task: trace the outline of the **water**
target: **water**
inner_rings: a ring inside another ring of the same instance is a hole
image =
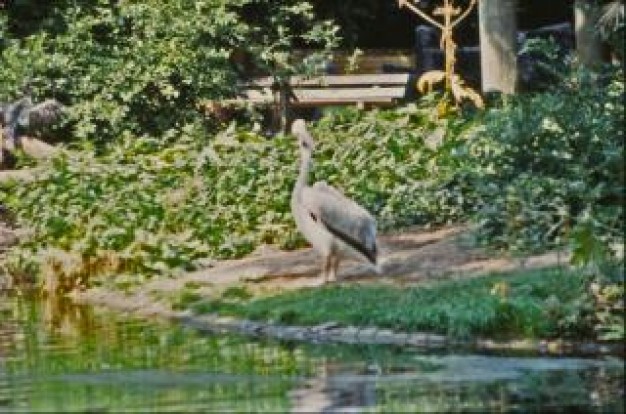
[[[624,361],[618,359],[544,358],[428,353],[383,347],[313,345],[260,341],[234,336],[211,336],[171,324],[142,320],[61,302],[45,302],[0,294],[0,412],[68,411],[115,412],[159,411],[310,412],[449,412],[457,411],[496,412],[558,411],[563,412],[623,412]]]

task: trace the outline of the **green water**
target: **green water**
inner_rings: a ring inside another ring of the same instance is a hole
[[[456,411],[497,412],[559,411],[564,412],[623,412],[624,361],[618,359],[544,358],[440,353],[436,354],[381,347],[355,347],[268,342],[227,335],[211,336],[171,324],[134,319],[126,316],[61,302],[46,302],[0,293],[0,412],[67,411],[113,412],[174,411],[294,412],[452,412]]]

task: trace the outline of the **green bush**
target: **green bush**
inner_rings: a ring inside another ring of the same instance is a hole
[[[543,93],[506,98],[501,105],[488,111],[484,119],[484,126],[469,147],[469,154],[484,166],[473,182],[481,202],[476,218],[479,225],[479,238],[486,243],[518,251],[537,250],[566,243],[571,235],[572,229],[582,220],[592,218],[608,239],[620,240],[624,223],[623,209],[624,195],[624,83],[621,70],[601,77],[583,71],[574,73],[555,89]]]
[[[4,40],[0,65],[0,100],[16,98],[23,83],[31,81],[36,99],[55,97],[70,107],[67,126],[56,135],[99,142],[133,138],[137,136],[169,137],[178,135],[185,125],[202,121],[202,111],[198,108],[202,100],[234,95],[238,75],[235,63],[230,60],[234,52],[248,53],[259,67],[275,72],[301,71],[303,66],[310,67],[311,61],[295,66],[287,57],[287,51],[296,46],[315,45],[327,50],[336,44],[335,28],[331,23],[317,21],[308,2],[296,0],[267,1],[251,0],[219,0],[203,1],[181,0],[163,2],[155,0],[114,2],[99,0],[84,2],[60,2],[56,8],[42,7],[38,3],[31,0],[10,5],[0,11],[7,24],[0,26],[0,35]],[[28,3],[30,7],[20,7],[21,3]]]
[[[473,193],[465,177],[475,173],[476,164],[465,155],[467,140],[471,139],[478,118],[472,117],[452,117],[444,119],[436,119],[427,102],[418,106],[413,104],[394,110],[365,112],[349,109],[329,113],[317,124],[316,133],[321,138],[332,140],[333,146],[327,148],[324,141],[318,151],[321,160],[315,162],[314,175],[317,179],[341,182],[347,194],[361,200],[379,219],[379,226],[382,230],[411,225],[438,225],[455,222],[469,217],[474,204]],[[336,145],[341,145],[345,148],[337,152]]]
[[[11,267],[15,271],[40,267],[50,250],[59,249],[80,257],[83,263],[93,259],[114,256],[116,265],[110,273],[160,274],[189,269],[204,258],[226,258],[244,255],[263,243],[274,243],[288,249],[304,242],[292,223],[289,201],[297,170],[296,145],[292,136],[277,136],[270,139],[233,127],[207,139],[200,128],[190,128],[177,141],[165,144],[157,139],[142,138],[124,141],[111,147],[108,154],[96,157],[92,152],[85,151],[58,158],[39,180],[29,184],[7,188],[0,199],[16,212],[21,225],[32,229],[32,233],[14,253]],[[473,123],[460,120],[430,121],[427,111],[413,105],[397,111],[364,112],[348,108],[331,114],[311,129],[318,141],[311,180],[326,180],[357,200],[379,218],[381,229],[397,228],[403,225],[441,223],[457,220],[464,210],[463,200],[454,191],[452,196],[441,196],[436,188],[449,186],[463,160],[455,155],[464,144],[464,134]]]

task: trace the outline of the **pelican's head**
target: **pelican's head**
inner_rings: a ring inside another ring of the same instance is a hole
[[[305,121],[302,119],[296,119],[293,123],[291,129],[292,134],[296,136],[298,139],[299,146],[301,151],[312,152],[314,148],[314,141],[312,137],[307,130]]]

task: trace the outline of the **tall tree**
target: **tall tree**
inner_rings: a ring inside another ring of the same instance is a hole
[[[576,0],[574,4],[575,31],[576,39],[576,49],[579,60],[584,65],[591,67],[596,66],[602,62],[603,56],[602,51],[603,45],[597,25],[601,10],[601,6],[597,0]]]
[[[517,35],[516,12],[517,0],[479,0],[479,24],[482,79],[482,92],[499,91],[505,93],[514,93],[517,88],[518,69],[517,60]]]

